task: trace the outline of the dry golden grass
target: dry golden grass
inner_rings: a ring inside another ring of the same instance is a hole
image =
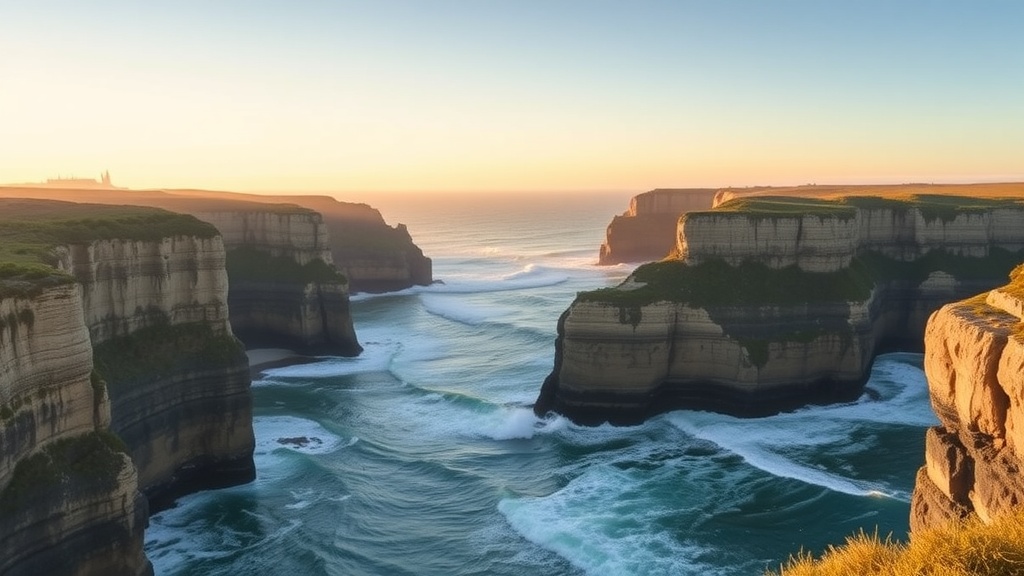
[[[767,575],[800,576],[1002,576],[1024,575],[1024,510],[1019,510],[986,526],[977,520],[955,523],[914,534],[908,544],[900,543],[863,533],[848,537],[845,545],[829,548],[818,560],[806,553],[798,554],[781,567],[779,572],[769,571]]]

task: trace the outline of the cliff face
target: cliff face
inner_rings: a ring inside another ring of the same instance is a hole
[[[608,265],[626,262],[637,262],[658,260],[668,255],[674,247],[678,219],[683,213],[711,208],[715,193],[713,189],[657,189],[632,197],[628,211],[613,218],[606,231],[606,239],[600,248],[599,263]]]
[[[57,268],[73,275],[81,285],[84,321],[92,343],[97,372],[108,384],[111,406],[111,429],[124,440],[138,471],[139,486],[157,508],[164,506],[177,495],[201,488],[225,486],[251,481],[255,474],[252,458],[254,439],[251,424],[251,401],[247,360],[228,323],[228,289],[225,248],[220,237],[175,236],[156,241],[102,240],[57,249]]]
[[[705,408],[744,415],[768,414],[811,402],[853,399],[860,394],[874,356],[885,351],[918,349],[928,315],[943,304],[998,284],[1024,247],[1024,207],[1011,204],[937,214],[928,202],[893,203],[861,198],[851,203],[819,201],[809,207],[788,202],[685,214],[678,224],[676,259],[641,266],[619,287],[580,294],[560,322],[554,371],[544,383],[535,411],[555,410],[583,422],[636,422],[651,414],[679,407]]]
[[[169,191],[175,199],[209,197],[225,200],[242,200],[249,202],[294,204],[317,212],[322,215],[328,235],[328,244],[335,266],[348,278],[350,291],[377,292],[400,290],[415,285],[429,285],[432,281],[432,263],[414,243],[406,227],[402,223],[393,227],[388,225],[378,210],[366,204],[341,202],[327,196],[303,195],[277,195],[273,196],[195,191]]]
[[[918,473],[911,509],[911,524],[913,531],[931,527],[959,517],[977,516],[987,523],[1024,503],[1024,482],[1019,475],[1024,463],[1024,265],[1013,271],[1010,284],[969,299],[942,307],[928,321],[925,339],[925,368],[933,408],[942,424],[927,431],[925,464]]]
[[[0,573],[13,575],[60,574],[115,574],[132,575],[152,573],[142,550],[142,534],[148,515],[146,501],[139,495],[136,473],[127,455],[109,438],[110,401],[101,381],[90,377],[93,371],[92,351],[79,287],[71,282],[45,289],[31,297],[0,297],[0,525]]]
[[[228,299],[231,324],[236,334],[249,346],[280,346],[306,352],[320,352],[354,356],[362,350],[357,341],[349,308],[347,279],[334,270],[328,230],[320,214],[301,208],[276,207],[264,210],[210,212],[196,212],[195,216],[214,225],[222,234],[228,254],[228,270],[231,287]]]

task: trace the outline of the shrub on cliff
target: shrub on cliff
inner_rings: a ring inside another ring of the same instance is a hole
[[[770,571],[765,574],[776,576],[858,576],[875,575],[898,576],[934,575],[951,576],[1004,576],[1024,573],[1024,509],[986,525],[977,520],[953,523],[919,533],[915,532],[909,543],[905,544],[863,533],[848,537],[845,545],[829,548],[818,560],[808,553],[803,552],[792,558],[776,572]]]
[[[347,283],[347,278],[331,265],[318,258],[303,265],[288,257],[282,256],[272,256],[266,252],[247,247],[228,251],[226,267],[230,282],[239,281],[299,282],[304,283]]]

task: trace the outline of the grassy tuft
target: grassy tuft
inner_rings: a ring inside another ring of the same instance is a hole
[[[768,575],[795,576],[856,576],[875,575],[898,576],[936,575],[947,576],[1004,576],[1024,573],[1024,509],[1020,509],[986,525],[975,519],[952,523],[929,530],[913,534],[909,544],[895,542],[889,538],[881,539],[877,534],[869,535],[862,533],[847,538],[845,545],[830,548],[818,559],[807,553],[799,553],[782,566],[779,572],[769,571]]]

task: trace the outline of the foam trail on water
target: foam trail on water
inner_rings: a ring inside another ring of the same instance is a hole
[[[460,323],[472,326],[477,326],[490,321],[495,321],[512,316],[512,311],[506,308],[494,306],[482,306],[469,304],[453,296],[437,294],[421,294],[420,299],[428,313]]]
[[[927,427],[937,422],[927,403],[927,385],[920,369],[892,358],[880,357],[877,361],[870,383],[882,396],[880,400],[871,400],[866,396],[854,403],[807,408],[766,418],[742,419],[718,414],[684,411],[671,413],[666,418],[676,427],[694,437],[709,441],[743,458],[747,463],[775,476],[794,479],[857,496],[882,495],[904,500],[910,496],[879,483],[847,477],[837,472],[803,460],[824,453],[844,454],[871,447],[850,444],[850,430],[855,428],[870,428],[879,424]]]

